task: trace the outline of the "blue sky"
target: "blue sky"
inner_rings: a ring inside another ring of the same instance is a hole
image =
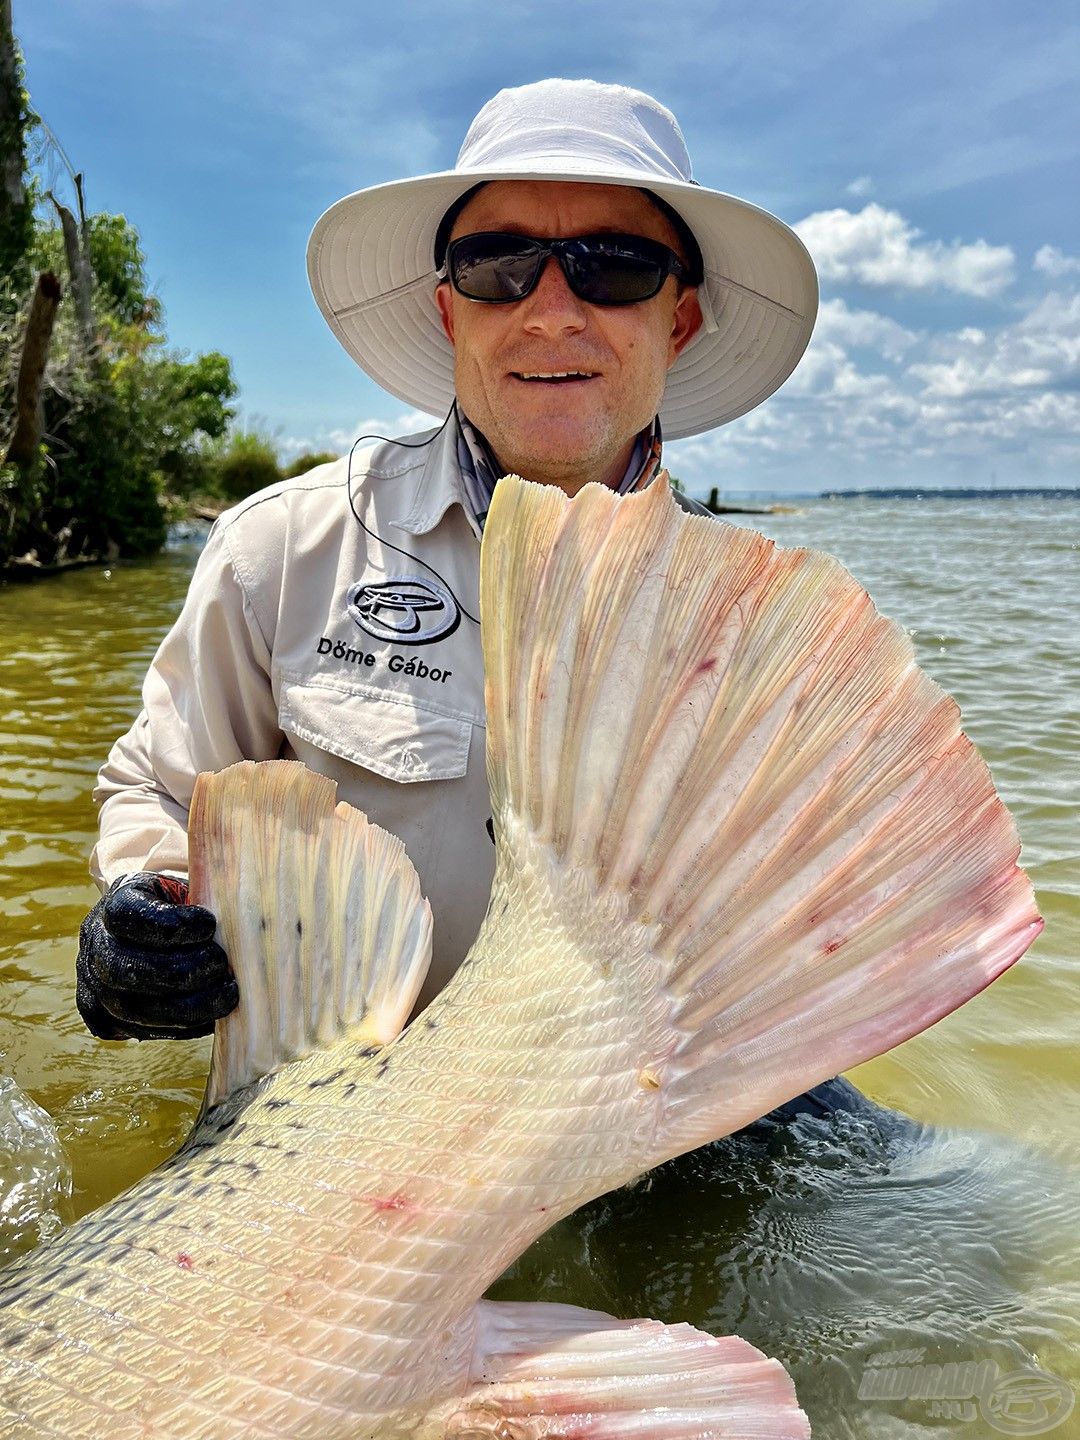
[[[549,75],[588,76],[647,88],[679,116],[700,182],[748,198],[797,226],[822,273],[822,316],[804,363],[771,401],[719,431],[668,447],[668,463],[696,490],[793,492],[890,484],[1080,484],[1080,22],[1064,7],[968,0],[876,0],[876,4],[680,0],[678,6],[609,0],[360,6],[335,0],[52,0],[13,0],[32,99],[85,177],[90,207],[125,213],[139,228],[174,346],[223,350],[233,358],[243,415],[276,433],[285,454],[323,445],[341,450],[363,431],[417,429],[421,419],[365,378],[339,347],[310,298],[304,266],[305,240],[316,217],[340,195],[376,182],[451,167],[471,116],[496,89]]]

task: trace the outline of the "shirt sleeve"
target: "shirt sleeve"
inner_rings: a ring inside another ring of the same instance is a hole
[[[283,741],[271,679],[271,649],[231,558],[227,534],[220,525],[212,532],[197,566],[182,611],[152,661],[143,686],[143,709],[128,732],[116,742],[99,774],[93,797],[100,804],[99,839],[91,858],[91,873],[103,891],[118,876],[142,870],[187,875],[187,818],[195,780],[200,771],[218,771],[242,759],[271,759],[279,755]]]

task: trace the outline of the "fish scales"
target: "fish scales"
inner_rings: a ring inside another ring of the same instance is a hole
[[[113,1366],[108,1413],[138,1406],[150,1375],[137,1363],[140,1342],[161,1328],[188,1356],[169,1385],[186,1406],[200,1398],[196,1359],[205,1357],[251,1383],[280,1374],[284,1357],[311,1370],[295,1377],[310,1402],[331,1394],[356,1422],[360,1397],[377,1413],[446,1391],[442,1354],[432,1355],[430,1331],[453,1321],[533,1238],[591,1193],[616,1163],[624,1180],[640,1172],[659,1101],[636,1077],[654,1051],[661,1020],[635,998],[656,996],[639,972],[651,965],[643,937],[639,955],[610,956],[612,924],[585,886],[574,886],[575,909],[535,885],[514,905],[495,905],[459,983],[424,1012],[429,1023],[414,1027],[375,1058],[337,1051],[309,1057],[259,1085],[225,1132],[213,1111],[169,1168],[134,1186],[122,1218],[122,1229],[153,1236],[153,1244],[112,1237],[118,1225],[108,1210],[66,1237],[72,1255],[51,1254],[61,1267],[37,1323],[55,1318],[52,1347],[78,1339],[79,1352],[57,1377],[56,1406],[72,1395],[91,1396]],[[101,1350],[82,1351],[103,1316],[123,1313],[126,1297],[142,1292],[141,1319],[107,1327]],[[263,1228],[275,1218],[288,1235],[281,1265],[266,1265]],[[99,1435],[100,1418],[83,1398],[84,1419],[69,1435]],[[334,1327],[341,1359],[327,1352],[325,1333],[310,1320]],[[501,896],[522,866],[506,866],[493,890]],[[198,1201],[198,1226],[179,1216],[177,1207]],[[512,957],[492,974],[485,958]],[[594,949],[570,937],[595,935]],[[409,1294],[401,1295],[401,1274],[409,1274]],[[297,1194],[296,1170],[307,1182]]]
[[[178,1155],[127,1193],[0,1278],[0,1437],[259,1437],[478,1440],[487,1436],[806,1436],[807,1428],[783,1369],[741,1341],[555,1306],[482,1303],[485,1288],[543,1230],[581,1203],[688,1148],[714,1138],[926,1025],[982,987],[1039,932],[1014,833],[954,715],[945,740],[971,784],[937,783],[928,745],[942,753],[939,691],[910,683],[910,647],[832,560],[776,557],[767,541],[679,513],[663,485],[622,500],[590,486],[573,502],[515,480],[499,484],[484,536],[482,599],[497,867],[487,918],[454,982],[401,1034],[427,962],[431,920],[401,846],[334,800],[332,783],[284,761],[201,777],[192,805],[192,895],[217,912],[243,1003],[218,1029],[204,1114]],[[854,918],[845,889],[830,912],[831,878],[857,869],[873,815],[875,880],[902,875],[908,903]],[[917,824],[899,801],[881,815],[880,784],[844,784],[844,822],[819,797],[854,768],[876,778],[875,746],[920,776]],[[856,615],[876,684],[863,684],[856,663],[822,664],[824,638],[847,633]],[[764,886],[757,917],[745,886],[789,842],[805,885]],[[629,542],[649,580],[628,605],[615,604]],[[799,949],[809,893],[815,932],[838,934],[821,951]],[[752,744],[755,713],[773,736],[799,738]],[[898,710],[893,727],[874,721],[883,702]],[[694,617],[688,601],[707,591],[710,602]],[[724,716],[739,717],[734,752]],[[782,615],[783,653],[770,643]]]

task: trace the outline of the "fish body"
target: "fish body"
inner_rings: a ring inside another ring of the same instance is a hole
[[[401,845],[334,800],[332,783],[284,761],[201,778],[191,813],[192,895],[213,909],[240,984],[241,1009],[218,1027],[204,1114],[180,1153],[121,1197],[0,1278],[0,1436],[230,1437],[477,1437],[804,1436],[809,1430],[783,1369],[740,1340],[554,1306],[487,1304],[483,1291],[534,1238],[579,1205],[679,1153],[729,1132],[826,1077],[915,1033],[987,983],[1039,932],[1013,829],[948,702],[914,666],[907,643],[836,564],[680,513],[662,486],[623,500],[590,486],[573,502],[523,482],[500,483],[485,532],[482,594],[496,875],[481,935],[451,985],[402,1032],[423,978],[432,923]]]
[[[506,850],[505,907],[491,914],[462,974],[403,1035],[374,1053],[369,1035],[340,1042],[250,1084],[210,1108],[176,1157],[38,1255],[36,1285],[18,1308],[30,1329],[6,1354],[25,1366],[25,1391],[9,1372],[5,1402],[41,1427],[24,1433],[109,1436],[441,1435],[458,1399],[468,1391],[477,1342],[492,1328],[477,1300],[511,1260],[561,1216],[662,1158],[662,1090],[652,1079],[676,1040],[663,1012],[644,935],[632,956],[586,886],[557,894],[557,872],[519,897],[515,880],[528,856]],[[546,982],[537,985],[537,954],[544,954]],[[763,1382],[779,1369],[762,1359]]]

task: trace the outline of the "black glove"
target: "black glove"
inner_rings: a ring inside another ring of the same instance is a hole
[[[238,991],[224,951],[214,941],[216,918],[204,907],[187,904],[187,882],[151,873],[139,873],[117,879],[82,923],[77,964],[76,1004],[90,1032],[103,1039],[193,1038],[211,1033],[215,1020],[228,1014],[238,1004]]]

